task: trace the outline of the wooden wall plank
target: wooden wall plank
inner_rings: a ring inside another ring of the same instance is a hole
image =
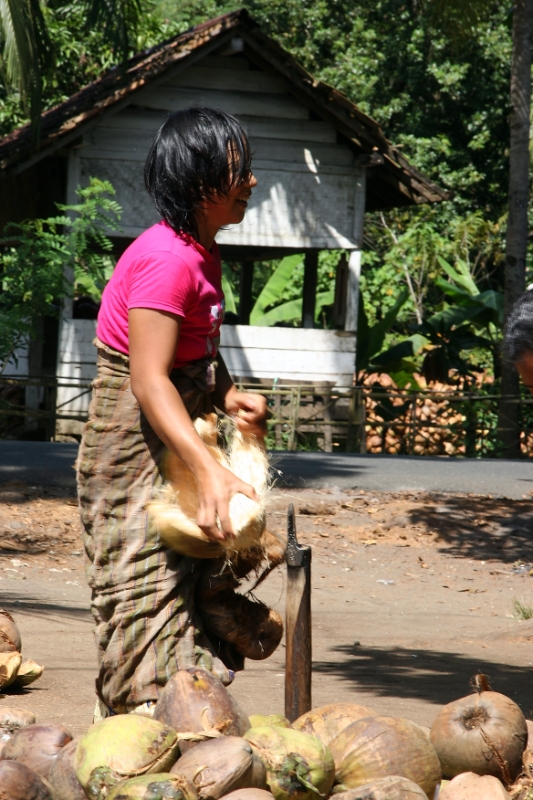
[[[308,351],[313,353],[322,352],[326,353],[335,352],[351,354],[355,353],[355,336],[344,332],[322,329],[313,329],[232,325],[223,325],[221,329],[221,342],[224,347],[232,348],[243,347],[249,350],[264,349],[284,351],[293,350],[304,352]]]
[[[177,110],[193,105],[204,105],[214,107],[235,115],[246,114],[250,116],[271,116],[283,119],[309,119],[309,110],[289,95],[263,94],[256,94],[234,91],[230,92],[207,90],[179,89],[167,89],[157,87],[149,92],[143,93],[141,101],[139,94],[139,101],[144,108]]]
[[[237,70],[222,68],[215,69],[204,66],[201,61],[200,66],[194,66],[171,77],[159,85],[163,88],[188,88],[205,90],[209,89],[222,91],[255,92],[287,95],[288,93],[283,84],[264,72],[256,70],[251,71]]]

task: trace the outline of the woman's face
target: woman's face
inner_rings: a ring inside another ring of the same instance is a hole
[[[205,200],[203,206],[204,218],[207,225],[211,228],[219,229],[224,226],[232,224],[238,224],[243,220],[250,197],[253,189],[257,184],[257,180],[251,171],[249,171],[244,181],[238,185],[230,189],[226,195]]]
[[[515,365],[522,379],[524,384],[533,395],[533,353],[528,351]]]

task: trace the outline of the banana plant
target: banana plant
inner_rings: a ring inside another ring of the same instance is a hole
[[[265,326],[271,326],[277,323],[288,323],[301,320],[302,316],[302,298],[279,303],[279,299],[288,285],[296,269],[300,267],[303,261],[303,254],[298,254],[284,257],[268,280],[256,301],[250,315],[250,325]],[[318,293],[316,297],[315,316],[319,314],[322,307],[326,305],[331,305],[334,301],[334,290]]]

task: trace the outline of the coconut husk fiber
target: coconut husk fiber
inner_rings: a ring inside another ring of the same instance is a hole
[[[229,513],[235,536],[219,542],[211,541],[196,523],[198,507],[196,484],[193,474],[181,459],[168,451],[161,464],[166,483],[157,497],[146,506],[151,520],[168,546],[181,554],[197,558],[213,558],[227,551],[247,551],[257,545],[264,530],[266,517],[265,502],[269,484],[268,456],[259,440],[254,436],[243,435],[233,423],[228,436],[228,448],[224,450],[218,446],[218,430],[216,413],[195,420],[194,426],[214,459],[254,488],[259,498],[259,503],[241,494],[237,494],[230,500]]]
[[[197,607],[200,612],[208,636],[230,643],[241,656],[255,660],[261,660],[270,656],[280,643],[283,633],[283,621],[278,612],[252,597],[237,592],[243,579],[253,572],[257,575],[256,586],[269,571],[284,559],[285,546],[273,535],[265,531],[258,546],[246,553],[233,553],[231,560],[226,557],[205,561],[196,588]]]

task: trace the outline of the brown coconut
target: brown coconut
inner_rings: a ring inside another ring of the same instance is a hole
[[[228,451],[224,452],[217,445],[217,419],[215,413],[195,420],[195,427],[213,458],[255,489],[259,501],[255,502],[240,493],[233,496],[229,504],[229,513],[235,536],[214,544],[197,525],[198,502],[195,478],[182,460],[172,453],[168,453],[162,464],[163,473],[167,481],[159,496],[147,505],[150,519],[167,545],[181,554],[199,558],[212,558],[226,551],[246,551],[257,545],[264,530],[266,518],[265,498],[267,494],[269,479],[268,456],[256,437],[242,434],[235,425],[230,433]]]
[[[199,742],[222,735],[242,736],[249,728],[249,719],[237,702],[227,691],[217,677],[200,668],[191,668],[186,670],[180,670],[171,677],[162,691],[155,707],[154,718],[174,728],[179,734],[181,753],[185,752]]]
[[[224,796],[224,800],[274,800],[273,795],[268,791],[256,788],[245,788],[236,790]]]
[[[427,795],[418,785],[403,777],[397,776],[387,776],[389,777],[379,778],[373,782],[344,792],[334,794],[335,800],[427,800]]]
[[[509,698],[497,692],[485,691],[456,700],[442,708],[431,727],[431,740],[438,754],[444,776],[450,778],[465,772],[474,772],[480,775],[492,775],[510,783],[521,771],[523,754],[527,740],[527,727],[525,718],[517,704]]]
[[[511,800],[511,795],[507,792],[502,784],[496,777],[487,775],[481,776],[471,772],[467,772],[458,775],[441,789],[439,796],[439,800]]]
[[[421,729],[411,721],[401,718],[375,716],[363,718],[353,723],[340,732],[330,744],[336,768],[335,780],[339,787],[338,791],[344,791],[371,783],[380,778],[390,776],[399,776],[407,778],[417,784],[430,798],[441,778],[440,764],[435,750]]]
[[[81,785],[76,776],[74,768],[74,759],[77,747],[80,737],[76,737],[64,747],[60,751],[57,757],[53,762],[48,775],[48,780],[53,790],[54,800],[87,800],[87,797]]]
[[[25,765],[42,777],[47,778],[52,765],[62,748],[72,741],[72,735],[64,726],[57,724],[45,724],[37,723],[18,730],[6,744],[0,756],[0,760],[13,760]]]
[[[15,761],[0,761],[0,800],[52,800],[52,794],[43,779],[32,770],[23,764]]]
[[[6,732],[13,734],[18,730],[33,724],[36,722],[36,718],[31,712],[26,709],[9,707],[0,707],[0,732]]]
[[[0,609],[0,653],[13,652],[17,651],[20,652],[22,643],[20,633],[16,624],[11,614],[4,609]]]
[[[365,717],[377,716],[377,712],[365,706],[351,703],[334,703],[313,709],[299,717],[292,723],[292,727],[310,734],[320,739],[325,745],[329,745],[332,740],[343,730],[354,722]]]
[[[195,786],[199,800],[218,800],[221,796],[239,788],[249,787],[252,780],[253,766],[253,753],[251,745],[240,737],[228,736],[202,742],[181,756],[172,768],[171,773],[180,775]]]

